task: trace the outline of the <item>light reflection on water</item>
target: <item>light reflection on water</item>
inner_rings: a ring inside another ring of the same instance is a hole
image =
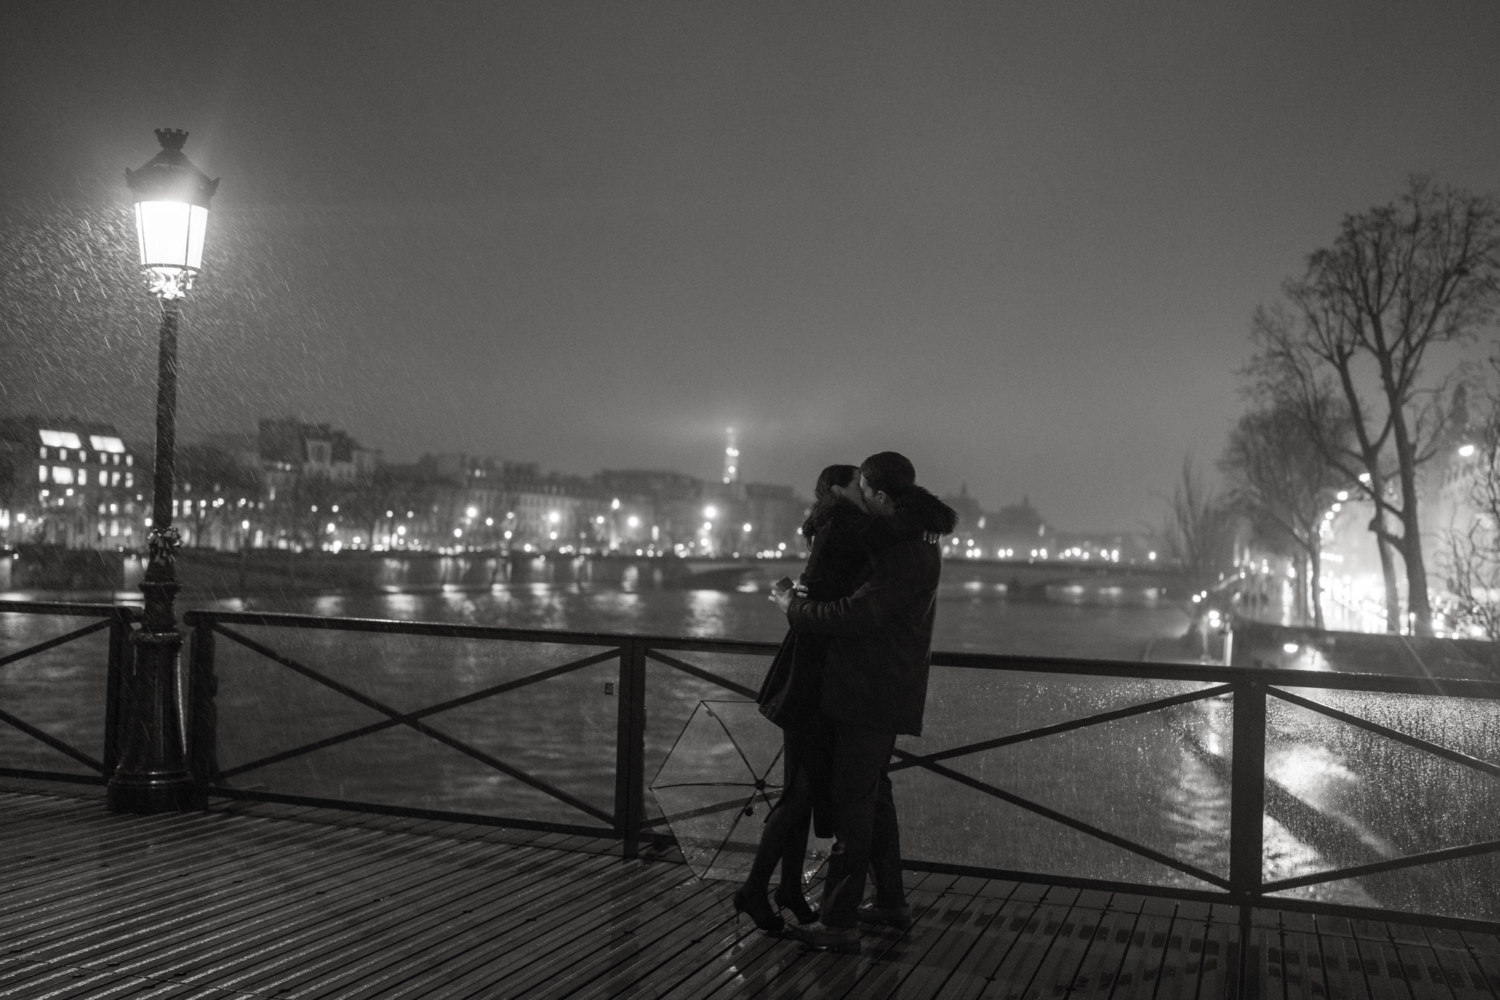
[[[1282,878],[1500,837],[1500,802],[1486,777],[1272,698],[1268,721],[1265,878]],[[1217,698],[948,761],[960,771],[1222,876],[1227,875],[1231,702]],[[762,593],[608,589],[536,583],[465,592],[225,599],[216,608],[569,630],[779,640],[785,621]],[[607,661],[428,719],[436,727],[608,812],[613,808],[617,665]],[[600,822],[457,753],[399,727],[247,774],[234,783],[306,794],[594,824]],[[908,854],[947,861],[1184,885],[1201,883],[917,768],[896,773]],[[416,709],[587,655],[588,648],[245,628],[255,637],[399,710]],[[1137,660],[1148,643],[1180,633],[1187,621],[1176,608],[1106,593],[1103,603],[1008,602],[1002,587],[954,585],[940,594],[936,644],[939,649]],[[1189,684],[935,669],[924,737],[902,741],[911,752],[927,753],[1190,690]],[[221,764],[226,767],[379,720],[372,712],[219,639]],[[103,641],[96,636],[11,665],[0,678],[0,706],[97,754],[102,734]],[[1297,890],[1296,896],[1495,918],[1494,867],[1482,857],[1446,864],[1428,873],[1401,873]],[[1484,759],[1500,760],[1500,723],[1492,706],[1441,699],[1307,692],[1301,694]],[[700,700],[725,698],[723,689],[653,662],[648,669],[647,779],[654,774]],[[0,753],[15,766],[73,770],[73,764],[8,727],[0,732]],[[674,653],[753,690],[767,665],[762,657]],[[0,614],[0,654],[67,630],[69,625]]]

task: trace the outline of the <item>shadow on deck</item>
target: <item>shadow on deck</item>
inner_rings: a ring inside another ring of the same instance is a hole
[[[1221,905],[975,877],[909,873],[909,898],[919,918],[912,929],[869,931],[859,957],[813,952],[734,921],[731,883],[701,881],[671,857],[622,861],[615,841],[300,807],[219,801],[206,812],[154,817],[111,816],[98,793],[11,780],[0,791],[0,997],[67,998],[713,997],[1235,997],[1241,949],[1238,909]],[[1247,997],[1495,997],[1500,983],[1500,940],[1492,935],[1257,909],[1247,952]]]

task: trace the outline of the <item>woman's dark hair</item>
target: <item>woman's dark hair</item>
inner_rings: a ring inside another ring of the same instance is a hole
[[[832,495],[832,488],[836,486],[841,487],[848,487],[859,474],[859,469],[852,465],[830,465],[821,472],[815,486],[815,499],[820,501]]]
[[[856,481],[860,470],[853,465],[830,465],[821,472],[815,486],[815,503],[808,517],[801,528],[803,536],[810,541],[825,522],[832,507],[842,500],[832,492],[834,487],[848,487]]]

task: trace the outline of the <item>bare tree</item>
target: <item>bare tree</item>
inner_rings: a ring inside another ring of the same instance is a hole
[[[1180,480],[1174,489],[1163,534],[1168,556],[1180,566],[1194,596],[1213,589],[1232,566],[1234,540],[1238,518],[1236,512],[1204,482],[1195,469],[1191,454],[1184,457]]]
[[[1319,629],[1326,627],[1321,602],[1321,535],[1324,515],[1347,480],[1325,457],[1322,449],[1306,432],[1302,414],[1285,403],[1275,403],[1244,414],[1232,430],[1220,466],[1231,487],[1230,501],[1243,511],[1255,531],[1276,548],[1289,542],[1299,562],[1299,606],[1309,603],[1314,626]],[[1334,441],[1345,435],[1347,422],[1330,413],[1334,425],[1323,430]]]
[[[1443,440],[1453,379],[1425,380],[1423,366],[1432,345],[1469,340],[1494,318],[1500,306],[1500,201],[1435,185],[1429,178],[1414,177],[1398,201],[1345,217],[1333,246],[1310,254],[1304,274],[1283,287],[1292,310],[1258,311],[1253,332],[1259,352],[1251,368],[1262,390],[1281,394],[1307,417],[1309,433],[1317,434],[1314,411],[1320,399],[1335,391],[1347,410],[1352,433],[1347,445],[1315,437],[1329,462],[1361,487],[1376,509],[1372,522],[1386,575],[1387,626],[1394,632],[1401,621],[1391,550],[1401,553],[1407,576],[1408,609],[1415,633],[1431,635],[1431,611],[1421,539],[1418,500],[1420,466],[1432,457]]]
[[[1500,640],[1500,398],[1492,397],[1489,410],[1476,438],[1471,440],[1477,451],[1471,467],[1475,472],[1468,482],[1464,497],[1473,511],[1466,524],[1450,526],[1444,533],[1444,550],[1441,560],[1442,573],[1452,603],[1451,616],[1454,626],[1477,629],[1488,640]]]

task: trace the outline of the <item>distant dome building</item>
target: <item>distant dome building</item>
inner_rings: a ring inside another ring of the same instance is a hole
[[[1027,495],[1019,504],[1011,504],[994,513],[984,512],[976,499],[968,494],[966,482],[957,494],[942,498],[960,515],[956,532],[945,541],[944,549],[945,555],[976,558],[1029,558],[1045,549],[1053,548],[1053,530],[1031,504]]]

